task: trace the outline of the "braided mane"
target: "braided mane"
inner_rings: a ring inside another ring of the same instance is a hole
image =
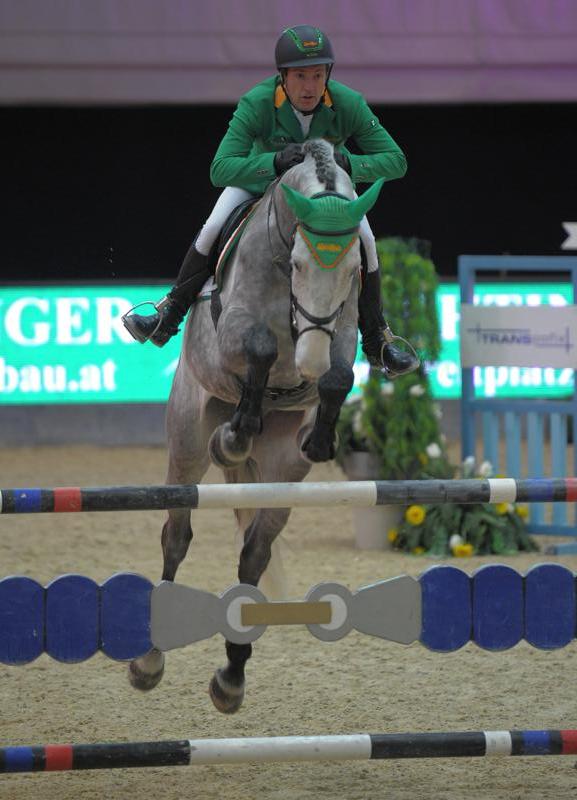
[[[310,153],[314,158],[316,169],[316,175],[319,181],[324,184],[327,191],[335,191],[336,185],[335,186],[336,174],[333,148],[327,141],[320,139],[313,139],[305,142],[303,146],[304,153]]]

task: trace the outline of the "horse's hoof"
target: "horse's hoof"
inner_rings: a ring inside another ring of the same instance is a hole
[[[209,456],[213,464],[222,469],[232,469],[245,462],[251,452],[252,446],[252,437],[248,437],[243,443],[241,436],[236,434],[232,431],[230,423],[225,423],[215,429],[209,440],[208,447]]]
[[[305,429],[301,436],[299,444],[301,453],[304,460],[311,464],[321,463],[333,459],[339,444],[339,437],[337,432],[335,432],[332,444],[326,441],[326,437],[321,440],[321,442],[313,440],[314,429]]]
[[[325,462],[334,459],[337,447],[336,443],[331,444],[323,441],[321,444],[315,443],[310,439],[304,443],[302,450],[303,457],[310,463],[313,464]]]
[[[132,661],[129,665],[128,673],[129,681],[133,688],[142,691],[149,691],[155,688],[160,682],[164,674],[164,662],[158,671],[152,672],[145,671],[139,666],[137,661]]]
[[[209,694],[215,708],[222,713],[227,714],[232,714],[237,712],[240,708],[244,699],[244,684],[240,686],[234,686],[226,682],[223,677],[223,670],[219,669],[215,672],[209,686]]]

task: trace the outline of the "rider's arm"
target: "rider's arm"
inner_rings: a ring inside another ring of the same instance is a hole
[[[210,176],[212,183],[218,187],[233,186],[248,188],[255,184],[271,182],[276,176],[274,165],[275,152],[267,152],[256,155],[250,155],[255,141],[263,137],[261,117],[257,104],[253,103],[250,97],[244,96],[240,101],[229,124],[228,129],[219,146],[211,165]]]
[[[379,120],[361,96],[357,94],[357,102],[353,110],[353,129],[350,135],[355,141],[358,147],[362,151],[362,155],[348,153],[352,170],[351,177],[354,182],[372,182],[383,177],[389,181],[403,176],[407,169],[406,159],[401,149],[381,124]]]

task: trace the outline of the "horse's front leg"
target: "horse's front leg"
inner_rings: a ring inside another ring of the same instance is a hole
[[[302,449],[304,455],[310,462],[322,462],[334,458],[336,447],[336,427],[341,408],[354,383],[354,375],[351,365],[343,358],[338,358],[333,361],[330,368],[318,381],[319,404],[315,421],[312,430],[303,440]]]
[[[291,509],[264,509],[257,512],[252,522],[246,530],[244,538],[244,544],[240,557],[238,574],[239,582],[256,586],[264,572],[271,558],[272,543],[287,522]],[[244,698],[245,684],[245,666],[252,653],[252,644],[238,644],[226,641],[226,650],[228,662],[226,666],[216,670],[209,687],[210,696],[216,708],[221,712],[231,714],[239,710]]]
[[[247,366],[240,401],[230,422],[225,423],[215,430],[209,442],[209,455],[214,464],[224,469],[230,469],[247,459],[251,452],[253,436],[262,432],[262,407],[264,395],[270,371],[278,356],[277,339],[273,332],[263,323],[255,323],[248,328],[242,337],[242,355]]]

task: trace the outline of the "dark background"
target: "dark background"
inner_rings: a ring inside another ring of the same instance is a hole
[[[0,108],[0,127],[2,142],[0,281],[20,281],[172,279],[193,235],[209,213],[219,193],[209,182],[209,165],[234,108],[226,106],[90,107],[65,108],[52,106],[43,108]],[[409,171],[404,179],[386,184],[370,218],[376,236],[415,236],[432,242],[432,257],[441,276],[455,276],[458,254],[558,254],[565,235],[560,222],[577,220],[577,104],[533,104],[529,105],[404,106],[373,107],[384,125],[407,153]]]

